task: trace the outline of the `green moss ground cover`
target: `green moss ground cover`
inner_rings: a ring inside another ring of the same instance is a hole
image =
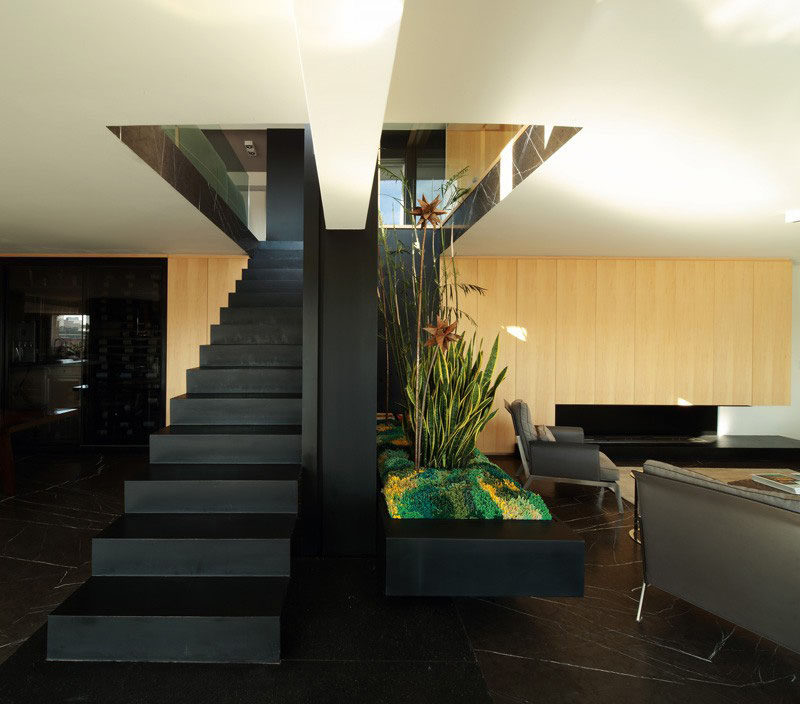
[[[412,519],[497,519],[550,520],[552,516],[539,494],[527,490],[476,449],[473,458],[464,469],[452,470],[426,468],[416,471],[410,455],[408,442],[400,425],[392,421],[379,421],[377,426],[378,468],[389,513],[393,518]]]

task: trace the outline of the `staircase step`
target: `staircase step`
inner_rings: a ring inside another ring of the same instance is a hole
[[[211,344],[267,344],[302,345],[302,321],[298,319],[292,323],[278,327],[271,325],[247,323],[224,324],[212,325],[210,338]]]
[[[92,575],[97,576],[288,576],[290,572],[290,544],[295,518],[292,514],[150,514],[124,514],[92,540]]]
[[[275,269],[271,269],[255,267],[242,270],[243,280],[286,281],[292,281],[301,282],[303,277],[303,268],[288,268],[284,267]]]
[[[187,390],[189,394],[265,393],[300,393],[302,386],[302,370],[292,367],[246,367],[198,367],[187,370]]]
[[[92,577],[48,617],[47,656],[48,660],[236,663],[276,663],[280,661],[280,617],[288,580],[284,577]]]
[[[303,250],[303,240],[285,240],[271,239],[269,240],[264,240],[257,243],[255,251],[274,249],[296,249]]]
[[[303,264],[303,250],[291,249],[270,249],[266,250],[256,250],[248,262],[248,268],[302,268]]]
[[[302,362],[302,345],[271,344],[213,344],[200,346],[200,367],[232,367],[236,366],[269,367],[300,367]]]
[[[220,324],[235,324],[239,323],[268,325],[283,328],[293,328],[297,326],[302,326],[302,307],[226,307],[220,309]]]
[[[229,307],[235,308],[246,307],[302,307],[303,294],[301,290],[294,292],[251,292],[247,291],[233,292],[229,294]]]
[[[239,394],[193,393],[172,398],[170,402],[170,414],[171,422],[176,425],[189,425],[193,424],[206,425],[297,425],[301,423],[301,395],[297,393],[243,393]],[[204,372],[215,371],[205,368]],[[260,371],[259,367],[249,369]]]
[[[151,463],[250,464],[276,464],[299,463],[301,451],[301,426],[231,426],[171,425],[150,436],[150,459]]]
[[[303,283],[301,279],[284,280],[277,280],[255,279],[247,280],[241,279],[236,282],[236,292],[267,292],[302,293],[303,287]]]
[[[154,464],[149,466],[145,479],[125,481],[125,513],[296,513],[298,509],[298,484],[301,474],[300,465],[204,465],[200,464],[182,465],[162,465]]]

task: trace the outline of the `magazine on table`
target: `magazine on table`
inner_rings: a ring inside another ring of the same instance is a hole
[[[751,476],[755,482],[790,493],[796,494],[800,494],[800,473],[793,472],[789,473],[783,472],[766,472],[768,473],[755,474]]]

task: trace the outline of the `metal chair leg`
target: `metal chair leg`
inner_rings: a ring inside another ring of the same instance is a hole
[[[642,584],[639,602],[637,614],[636,619],[637,622],[641,622],[642,610],[646,587],[647,586],[644,581]]]
[[[623,513],[624,509],[623,506],[623,502],[621,494],[621,488],[619,482],[615,482],[612,489],[615,494],[619,513]]]

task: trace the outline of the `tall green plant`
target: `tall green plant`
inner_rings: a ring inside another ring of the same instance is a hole
[[[459,282],[452,260],[452,230],[448,241],[448,229],[435,218],[428,220],[421,218],[419,223],[415,218],[411,236],[411,246],[407,247],[400,242],[390,243],[386,228],[380,223],[379,231],[378,302],[383,324],[386,367],[386,391],[387,411],[389,404],[390,361],[393,361],[404,389],[412,382],[414,395],[411,402],[406,401],[401,409],[409,439],[413,441],[415,465],[420,467],[423,442],[421,435],[422,423],[416,418],[410,427],[406,419],[423,412],[430,382],[430,365],[425,363],[431,353],[423,348],[422,329],[440,317],[458,323],[464,315],[459,306],[459,295],[471,292],[484,293],[479,286]],[[466,173],[466,168],[443,183],[435,199],[441,212],[449,213],[469,189],[458,188],[458,181]],[[404,202],[413,202],[415,196],[404,176],[381,166],[382,171],[402,184],[404,195],[396,201],[406,212],[415,213],[405,208]],[[431,203],[420,199],[416,214],[431,207]],[[450,253],[446,260],[442,256],[449,245]]]
[[[452,470],[465,467],[473,455],[478,435],[496,413],[492,406],[497,388],[506,376],[507,367],[502,370],[492,379],[497,358],[499,339],[495,338],[488,360],[483,367],[483,351],[476,349],[475,336],[467,343],[463,340],[450,344],[444,352],[437,347],[429,347],[424,368],[427,377],[424,396],[419,407],[415,405],[416,369],[409,369],[405,389],[406,406],[413,411],[404,417],[410,436],[420,437],[421,465]],[[420,425],[416,425],[418,417]]]

